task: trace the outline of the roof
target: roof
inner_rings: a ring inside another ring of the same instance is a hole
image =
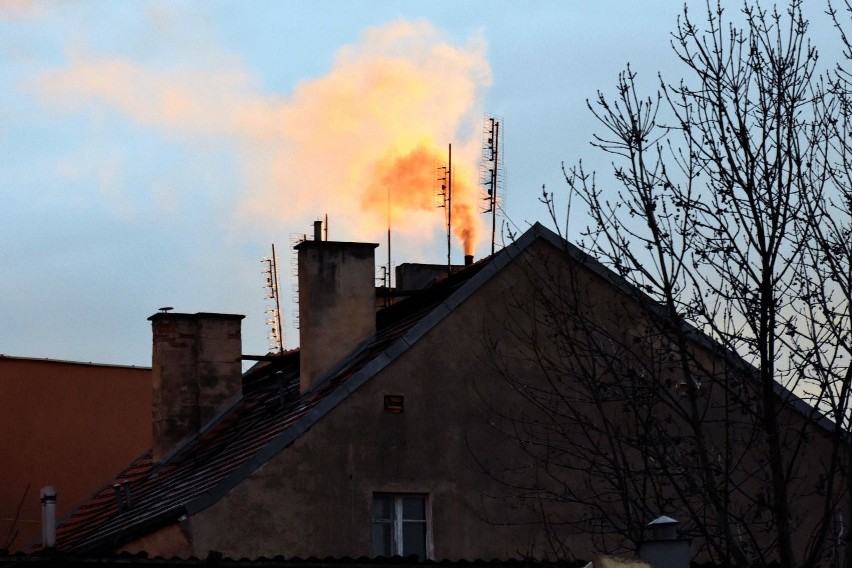
[[[82,568],[90,566],[98,568],[121,568],[127,566],[149,566],[153,568],[209,567],[236,568],[508,568],[580,568],[588,563],[584,560],[562,561],[546,561],[533,559],[436,561],[432,560],[418,560],[415,556],[383,558],[351,557],[333,558],[289,558],[281,556],[237,559],[225,557],[216,552],[208,553],[206,557],[175,558],[149,557],[144,553],[135,554],[125,553],[101,556],[85,555],[70,555],[62,553],[20,554],[7,554],[0,549],[0,567],[43,566],[66,568]]]
[[[0,360],[5,360],[27,362],[45,363],[75,365],[91,367],[104,367],[111,368],[134,369],[151,370],[150,366],[127,365],[121,364],[101,363],[44,358],[7,355],[0,353]]]
[[[421,338],[535,241],[542,239],[565,251],[570,259],[583,265],[620,290],[654,306],[654,302],[637,288],[561,237],[537,223],[513,243],[497,253],[448,276],[422,291],[377,312],[377,332],[335,368],[308,393],[299,394],[299,350],[286,352],[270,361],[261,361],[243,375],[243,397],[163,463],[153,464],[151,449],[144,453],[61,522],[57,530],[56,548],[68,552],[110,551],[134,539],[201,511],[212,505],[279,452],[291,444],[362,385],[413,346]],[[825,420],[815,410],[778,384],[776,394],[825,428]],[[691,326],[687,331],[698,341],[718,351],[719,345]],[[131,505],[120,511],[116,494],[123,484],[128,488]],[[732,360],[745,365],[737,356],[727,353]]]

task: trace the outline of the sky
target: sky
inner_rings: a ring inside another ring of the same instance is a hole
[[[671,0],[411,1],[71,1],[5,0],[0,3],[0,281],[0,355],[150,366],[151,342],[149,316],[168,305],[178,312],[243,313],[243,353],[262,354],[270,348],[263,258],[277,248],[285,348],[298,346],[292,245],[327,214],[329,240],[377,242],[377,266],[387,262],[387,222],[392,226],[392,262],[445,263],[447,254],[445,210],[437,207],[438,178],[452,145],[454,190],[452,260],[460,264],[465,251],[479,258],[491,252],[490,217],[480,212],[482,189],[479,184],[485,115],[495,116],[501,125],[504,174],[499,226],[521,231],[537,221],[549,223],[540,198],[543,185],[564,198],[562,163],[606,171],[611,160],[588,144],[600,130],[585,103],[599,91],[614,95],[618,74],[628,63],[650,95],[660,73],[674,81],[684,72],[669,44],[683,3]],[[829,29],[824,19],[816,19],[816,37]]]

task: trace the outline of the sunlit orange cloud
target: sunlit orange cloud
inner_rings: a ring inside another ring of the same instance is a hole
[[[337,240],[376,240],[387,228],[388,194],[394,232],[417,236],[418,241],[431,239],[446,221],[434,201],[439,165],[446,165],[448,144],[453,143],[453,225],[467,252],[472,254],[480,222],[476,213],[477,161],[480,150],[481,97],[491,80],[484,40],[475,36],[463,45],[452,45],[429,22],[399,22],[365,30],[358,43],[340,48],[327,75],[301,82],[288,97],[265,95],[239,61],[217,58],[218,67],[153,69],[122,58],[74,57],[68,65],[42,75],[31,85],[44,104],[67,111],[108,106],[123,113],[134,122],[160,130],[163,134],[197,144],[209,144],[212,137],[238,142],[242,186],[237,194],[237,218],[242,228],[272,227],[277,235],[308,230],[311,221],[327,213],[330,219],[330,238]]]

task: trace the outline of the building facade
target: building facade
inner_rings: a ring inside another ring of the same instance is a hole
[[[117,472],[151,446],[151,368],[86,363],[5,356],[0,356],[0,399],[4,403],[0,415],[0,454],[3,464],[0,468],[0,549],[21,550],[40,533],[39,490],[46,485],[56,486],[58,493],[58,515],[63,516],[94,493]]]
[[[638,536],[614,530],[624,511],[624,495],[611,492],[612,480],[589,456],[606,445],[585,446],[597,418],[618,423],[625,404],[608,402],[600,415],[577,411],[569,429],[561,420],[547,423],[549,410],[529,394],[579,376],[582,361],[575,358],[555,376],[553,362],[564,349],[555,335],[569,325],[545,309],[559,290],[576,290],[561,312],[582,313],[602,327],[570,336],[577,346],[582,338],[627,344],[647,327],[641,300],[624,282],[538,224],[505,250],[450,274],[376,313],[372,244],[307,241],[299,245],[301,348],[265,359],[241,376],[240,315],[160,313],[151,317],[154,341],[153,374],[154,441],[151,448],[60,525],[56,540],[59,550],[90,552],[145,551],[150,555],[204,557],[211,549],[230,557],[345,557],[411,555],[433,559],[590,558],[598,552],[627,553]],[[831,457],[830,425],[790,393],[778,387],[779,408],[794,430],[807,433],[814,464]],[[656,507],[675,517],[698,513],[701,487],[679,500],[674,485],[647,494],[646,510],[632,511],[643,527]],[[694,340],[695,364],[743,374],[747,369],[703,340]],[[655,396],[678,400],[683,387],[675,370],[661,385]],[[640,450],[623,446],[627,474],[649,460]],[[760,451],[736,441],[747,476]],[[822,502],[839,508],[840,500],[822,500],[814,493],[815,501],[801,500],[800,517]],[[658,416],[655,431],[675,431],[681,419]],[[641,354],[623,358],[627,375],[644,360]],[[600,374],[602,387],[618,382],[606,377],[622,372],[611,366]],[[801,475],[802,486],[816,482],[821,472],[816,468]],[[751,486],[745,481],[731,499],[749,499]],[[563,410],[580,409],[582,401],[562,397]],[[643,337],[642,352],[658,350],[660,342]],[[798,547],[808,547],[808,525],[803,522]],[[696,540],[693,553],[708,555],[708,546]],[[549,446],[528,434],[553,435]],[[708,380],[703,401],[724,399],[710,393]],[[601,362],[601,353],[593,353],[588,361]]]

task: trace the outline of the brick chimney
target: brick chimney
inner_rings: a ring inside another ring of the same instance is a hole
[[[316,234],[314,241],[306,240],[295,247],[298,252],[298,265],[301,392],[305,392],[356,348],[361,342],[375,334],[375,249],[379,244],[323,241]]]
[[[241,395],[241,321],[245,316],[230,314],[200,313],[192,314],[161,312],[147,318],[152,322],[153,340],[152,365],[153,400],[153,461],[158,464],[174,449],[198,433],[202,428]]]

